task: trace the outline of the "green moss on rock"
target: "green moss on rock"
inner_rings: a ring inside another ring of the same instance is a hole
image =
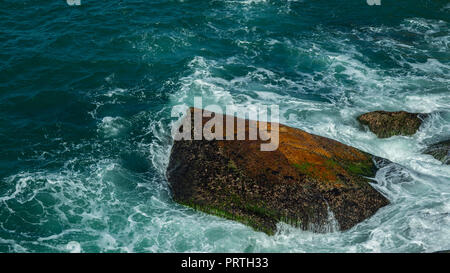
[[[366,176],[370,177],[374,176],[374,167],[372,163],[364,162],[359,162],[355,163],[350,163],[347,165],[347,169],[352,173],[358,175]]]

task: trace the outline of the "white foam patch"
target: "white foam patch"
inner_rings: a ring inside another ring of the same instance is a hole
[[[81,253],[82,251],[81,245],[77,242],[76,241],[72,241],[68,243],[67,242],[66,248],[68,252],[73,253]]]
[[[103,135],[108,138],[111,138],[119,136],[125,133],[128,127],[129,128],[130,127],[130,123],[126,120],[120,117],[111,117],[107,116],[109,117],[104,117],[99,125],[99,127],[98,131]]]

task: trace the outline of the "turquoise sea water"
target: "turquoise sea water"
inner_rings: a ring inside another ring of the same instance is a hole
[[[81,6],[70,6],[64,1],[1,0],[0,19],[0,252],[344,252],[429,252],[450,248],[450,167],[420,152],[429,144],[450,137],[450,2],[438,0],[382,0],[380,6],[369,6],[365,0],[337,1],[314,0],[286,1],[253,0],[241,1],[154,1],[150,0],[110,1],[81,0]],[[195,95],[202,96],[204,103],[229,104],[244,108],[250,105],[279,104],[283,123],[334,139],[388,159],[403,166],[392,164],[378,172],[376,187],[392,201],[374,216],[347,231],[317,234],[281,224],[276,236],[268,236],[241,224],[191,210],[172,202],[165,175],[171,145],[170,130],[170,109],[177,104],[191,104]],[[431,114],[415,136],[381,139],[360,129],[354,117],[372,110],[404,110]]]

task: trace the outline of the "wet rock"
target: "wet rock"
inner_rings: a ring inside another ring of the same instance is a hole
[[[426,116],[426,114],[415,113],[411,113],[403,111],[394,112],[378,111],[366,113],[356,119],[362,124],[368,126],[368,128],[380,138],[386,138],[397,135],[411,135],[415,134],[421,125],[423,120]]]
[[[324,232],[330,229],[330,218],[338,222],[338,229],[345,230],[371,216],[380,208],[388,204],[388,200],[369,184],[377,169],[372,155],[333,140],[280,124],[278,129],[271,123],[258,122],[257,128],[264,125],[269,128],[272,138],[277,131],[279,135],[279,147],[273,151],[260,151],[261,144],[268,142],[261,140],[260,136],[255,140],[249,140],[249,120],[245,120],[245,128],[246,140],[175,140],[171,153],[167,174],[173,197],[176,202],[205,212],[241,222],[268,234],[274,234],[278,222],[282,221],[295,226],[317,232]],[[202,122],[203,126],[210,118],[204,117]],[[243,120],[234,118],[234,124]],[[238,130],[233,126],[234,137]]]
[[[450,164],[450,138],[449,140],[443,141],[432,145],[425,150],[424,153],[432,155],[432,156],[438,160],[439,160],[445,164]]]
[[[433,253],[450,253],[450,250],[440,250],[442,251],[437,251]]]

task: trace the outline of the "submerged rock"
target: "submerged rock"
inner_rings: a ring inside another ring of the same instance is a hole
[[[370,130],[374,133],[380,138],[386,138],[397,135],[411,135],[415,134],[421,125],[423,120],[422,119],[427,115],[418,113],[411,113],[403,111],[395,112],[377,111],[366,113],[356,118],[360,123],[368,126]]]
[[[319,232],[330,230],[330,218],[338,223],[338,229],[345,230],[371,216],[380,208],[388,204],[388,200],[369,184],[377,169],[372,155],[333,140],[280,124],[278,130],[270,123],[258,122],[257,127],[264,126],[274,130],[270,135],[274,136],[275,132],[279,132],[279,147],[273,151],[260,151],[260,144],[268,141],[254,140],[185,140],[175,141],[171,153],[167,174],[173,197],[176,202],[202,211],[238,221],[251,226],[257,230],[272,234],[276,231],[276,224],[281,221],[301,228]],[[245,133],[248,139],[249,131],[249,120],[245,120]],[[203,125],[212,118],[203,117]],[[234,124],[244,119],[234,118]],[[236,136],[236,128],[232,127]]]
[[[432,155],[432,156],[438,160],[439,160],[445,164],[450,164],[450,138],[449,140],[443,141],[432,145],[425,150],[424,153]]]

